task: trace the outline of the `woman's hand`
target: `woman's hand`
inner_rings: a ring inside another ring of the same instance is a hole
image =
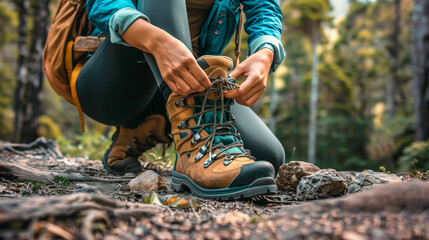
[[[206,89],[211,86],[211,84],[207,76],[199,66],[191,53],[184,44],[175,38],[170,36],[170,38],[166,38],[162,41],[158,41],[158,45],[152,53],[156,60],[159,69],[164,80],[172,91],[180,95],[185,96],[195,92],[202,92]]]
[[[265,88],[267,83],[267,79],[269,72],[273,59],[273,52],[269,49],[263,48],[250,56],[244,61],[240,64],[231,72],[231,76],[235,78],[242,75],[247,77],[243,84],[241,84],[240,88],[236,90],[228,91],[224,92],[226,97],[235,99],[239,104],[251,107],[255,104],[262,94]]]
[[[131,45],[141,50],[152,54],[156,60],[161,75],[166,83],[172,91],[180,95],[185,96],[195,92],[201,92],[211,86],[210,82],[204,71],[200,68],[192,54],[183,43],[161,29],[154,26],[142,19],[138,19],[128,27],[128,29],[122,34],[122,38]]]

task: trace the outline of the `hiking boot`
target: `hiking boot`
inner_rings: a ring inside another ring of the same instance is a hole
[[[178,191],[188,188],[194,195],[204,198],[225,200],[232,199],[247,198],[252,196],[276,192],[277,188],[274,181],[274,168],[269,162],[263,161],[255,162],[255,158],[251,156],[250,151],[244,149],[240,134],[234,126],[234,117],[229,110],[234,101],[223,97],[223,91],[239,89],[234,79],[228,77],[228,70],[232,68],[232,60],[226,57],[204,56],[196,60],[212,81],[212,86],[204,92],[183,96],[172,93],[167,102],[167,109],[172,128],[172,133],[176,147],[177,156],[172,175],[172,188]]]
[[[126,173],[138,173],[142,171],[142,167],[138,159],[142,154],[142,153],[156,145],[158,143],[170,143],[171,141],[170,137],[165,134],[166,119],[161,115],[149,115],[137,128],[133,129],[122,127],[118,127],[112,138],[112,144],[103,156],[102,161],[104,166],[111,174],[122,175]]]

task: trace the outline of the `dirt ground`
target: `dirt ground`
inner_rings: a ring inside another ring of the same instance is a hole
[[[383,187],[379,190],[350,195],[344,198],[304,202],[297,201],[294,191],[280,192],[274,195],[256,197],[239,201],[216,201],[199,199],[186,192],[177,193],[170,188],[171,170],[150,164],[144,165],[146,169],[153,170],[162,176],[168,189],[156,192],[161,201],[175,195],[194,203],[189,208],[177,208],[144,204],[144,199],[150,196],[152,192],[140,191],[131,191],[126,186],[131,178],[111,176],[103,167],[101,161],[59,157],[43,149],[19,150],[12,148],[0,148],[0,161],[52,172],[60,172],[79,176],[98,178],[81,181],[73,181],[63,178],[56,178],[52,180],[36,181],[20,180],[6,173],[0,167],[0,239],[239,239],[429,239],[429,187],[427,183],[411,183],[405,187],[397,185]],[[356,173],[348,172],[343,174],[353,178]]]

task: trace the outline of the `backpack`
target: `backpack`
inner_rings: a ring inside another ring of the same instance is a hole
[[[49,30],[43,54],[43,68],[46,76],[50,84],[56,93],[72,104],[75,105],[79,113],[82,133],[84,130],[84,125],[83,114],[77,97],[76,88],[76,79],[85,62],[89,59],[88,54],[94,52],[103,41],[105,37],[95,37],[89,36],[94,28],[88,19],[85,6],[86,0],[60,0]]]

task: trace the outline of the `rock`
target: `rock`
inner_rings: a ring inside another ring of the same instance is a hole
[[[146,191],[163,190],[167,190],[167,187],[165,186],[163,178],[154,172],[150,170],[141,173],[135,178],[130,181],[128,185],[130,186],[130,190],[142,190]]]
[[[279,189],[284,190],[291,190],[295,191],[302,177],[307,176],[314,174],[320,170],[320,168],[310,163],[299,161],[292,161],[288,163],[281,166],[279,170],[279,174],[276,179],[276,183]]]
[[[345,179],[338,174],[336,170],[332,169],[324,169],[315,174],[303,177],[299,183],[297,187],[297,197],[301,200],[312,200],[331,197],[338,196],[346,194],[348,189],[347,184]]]
[[[361,173],[349,184],[348,189],[348,193],[355,193],[367,190],[369,190],[379,185],[398,182],[402,182],[402,179],[394,174],[388,174],[381,172],[375,172],[371,170],[366,170]]]

